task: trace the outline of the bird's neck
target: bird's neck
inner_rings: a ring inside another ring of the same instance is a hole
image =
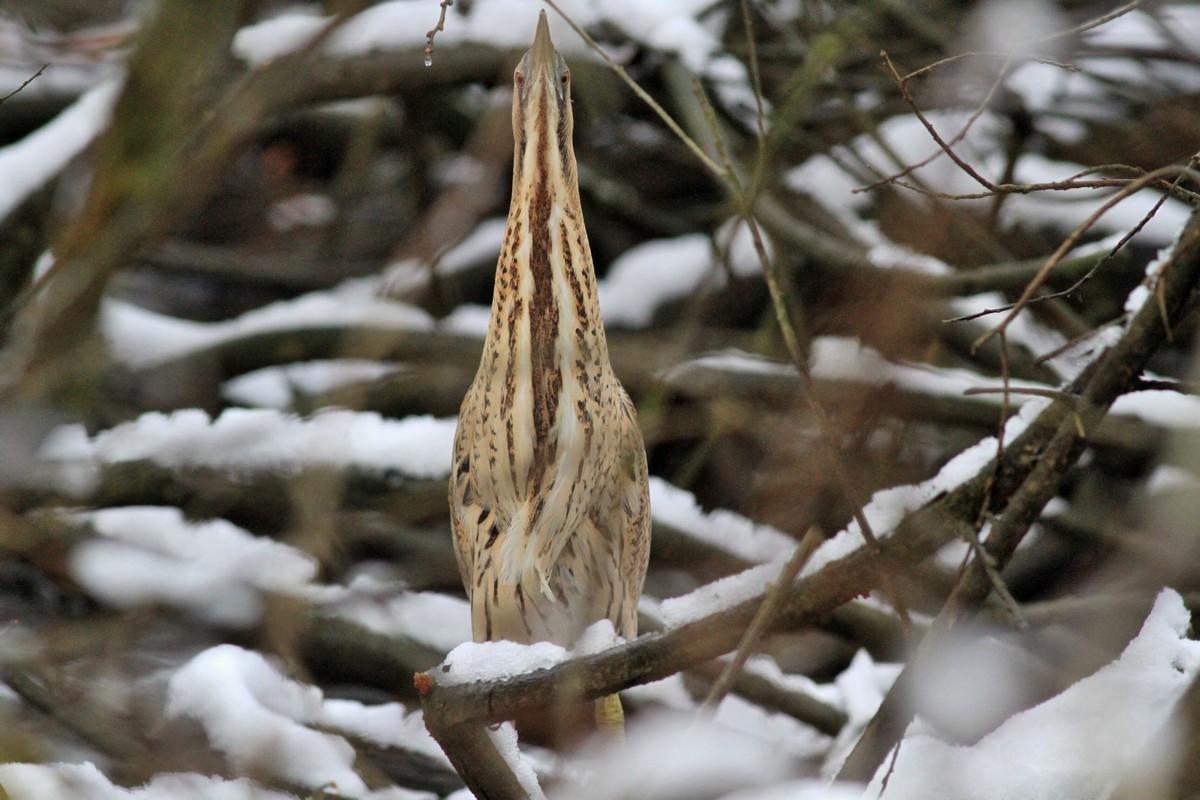
[[[505,237],[497,267],[487,345],[488,349],[514,347],[527,350],[530,368],[535,376],[549,375],[554,360],[561,360],[569,351],[581,358],[589,372],[608,368],[608,351],[600,312],[594,270],[577,189],[574,157],[569,148],[538,148],[540,156],[518,147],[514,165],[513,197],[507,221]]]
[[[594,270],[575,183],[573,158],[569,158],[570,172],[528,162],[514,176],[514,193],[497,271],[489,328],[478,380],[507,431],[506,447],[513,455],[511,467],[517,485],[534,486],[566,448],[590,447],[593,415],[599,415],[612,374],[599,307]],[[514,431],[531,431],[527,448]]]

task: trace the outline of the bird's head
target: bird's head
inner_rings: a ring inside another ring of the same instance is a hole
[[[570,90],[571,78],[567,65],[552,43],[546,12],[541,11],[532,47],[526,52],[514,72],[513,124],[518,146],[518,161],[528,147],[535,147],[544,152],[558,149],[564,163],[570,150],[573,125]]]

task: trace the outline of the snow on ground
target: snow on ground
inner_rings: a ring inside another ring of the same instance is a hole
[[[353,703],[339,700],[330,714],[321,689],[287,679],[259,653],[230,645],[220,645],[199,654],[170,677],[168,692],[167,716],[191,718],[200,724],[214,748],[223,753],[236,772],[265,774],[314,790],[329,786],[350,797],[384,800],[416,800],[434,795],[400,789],[370,791],[353,767],[356,752],[344,737],[317,729],[354,718]],[[408,725],[406,729],[418,743],[414,749],[431,753],[429,737],[422,726]],[[361,724],[378,731],[378,719],[367,715]]]
[[[103,82],[85,92],[51,121],[22,139],[0,149],[0,219],[4,219],[18,206],[58,174],[66,164],[90,144],[109,123],[113,107],[124,80],[113,78]]]
[[[881,783],[894,759],[887,757],[864,796],[892,800],[1004,800],[1018,797],[1028,800],[1078,800],[1111,796],[1118,787],[1124,787],[1123,796],[1141,796],[1139,780],[1167,773],[1177,754],[1172,716],[1177,703],[1200,672],[1200,643],[1187,638],[1191,617],[1179,594],[1169,589],[1162,592],[1137,637],[1125,649],[1120,658],[1046,702],[1014,716],[972,747],[952,746],[920,732],[919,721],[902,741],[884,792]]]
[[[264,608],[264,593],[275,592],[298,593],[304,590],[318,573],[315,560],[294,548],[267,538],[259,538],[222,519],[189,523],[179,509],[171,507],[126,507],[74,513],[69,515],[79,522],[89,524],[101,536],[80,543],[71,552],[69,562],[72,576],[91,595],[109,606],[125,608],[145,604],[162,604],[180,608],[207,622],[239,627],[256,624]]]
[[[234,471],[263,469],[296,472],[308,466],[351,467],[419,478],[437,478],[449,474],[455,420],[420,415],[392,421],[376,413],[328,409],[306,419],[268,409],[228,409],[214,419],[200,409],[190,409],[167,413],[151,412],[90,437],[82,425],[66,425],[53,430],[40,453],[42,479],[65,490],[86,491],[106,464],[146,460],[165,467],[209,467]]]

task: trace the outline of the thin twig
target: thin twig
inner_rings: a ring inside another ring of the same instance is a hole
[[[1043,397],[1053,399],[1072,400],[1073,396],[1066,392],[1049,388],[1029,387],[1019,387],[1004,386],[1000,387],[972,387],[963,391],[963,396],[970,396],[1000,394],[1007,396],[1014,394]]]
[[[741,0],[740,5],[744,29],[746,34],[747,52],[750,69],[751,84],[754,94],[756,106],[756,119],[759,148],[765,146],[766,135],[763,96],[756,42],[748,0]]]
[[[1088,230],[1105,214],[1113,207],[1124,199],[1152,182],[1168,175],[1185,174],[1192,176],[1197,174],[1188,167],[1170,165],[1152,171],[1138,179],[1132,181],[1116,193],[1074,230],[1059,246],[1029,283],[1006,317],[995,327],[977,339],[972,345],[973,352],[997,335],[1004,332],[1012,322],[1028,304],[1038,290],[1045,282],[1054,268],[1079,241]]]
[[[956,154],[950,144],[945,142],[935,128],[923,114],[891,60],[886,50],[881,50],[880,56],[899,87],[903,98],[909,106],[930,135],[944,152],[966,173],[989,191],[997,191],[995,184],[985,178]]]
[[[698,711],[704,713],[714,711],[731,689],[760,638],[770,627],[786,595],[787,590],[824,539],[820,530],[815,526],[811,526],[797,546],[775,582],[767,591],[753,620],[746,630],[732,658],[728,661]]]
[[[726,172],[720,165],[704,152],[702,148],[688,135],[682,129],[666,110],[627,73],[625,69],[615,62],[599,45],[596,41],[552,0],[544,0],[581,38],[589,47],[599,54],[606,63],[631,89],[641,100],[647,104],[664,123],[689,149],[714,176],[721,180],[728,179]]]
[[[977,562],[981,565],[984,570],[993,590],[998,596],[1019,630],[1028,630],[1029,624],[1017,601],[1012,596],[1001,576],[998,569],[995,557],[984,549],[979,537],[973,527],[968,526],[963,531]]]
[[[881,179],[867,186],[856,188],[853,193],[866,192],[900,179],[927,165],[945,153],[949,153],[948,148],[958,144],[963,139],[990,104],[995,93],[1010,70],[1011,53],[998,72],[987,92],[958,133],[950,139],[946,146],[938,150],[922,161],[907,167],[900,172],[886,178]],[[901,90],[908,96],[906,86],[910,78],[897,76],[893,67],[893,74]],[[883,58],[887,58],[885,50]]]
[[[48,68],[49,63],[42,65],[36,72],[15,89],[2,97],[0,97],[0,105],[4,102],[23,90],[35,80],[42,75],[44,71]]]
[[[426,45],[424,51],[424,62],[427,67],[432,65],[433,55],[434,38],[438,32],[443,31],[446,16],[448,8],[453,5],[454,0],[440,0],[440,11],[438,21],[434,28],[430,29],[426,35]]]

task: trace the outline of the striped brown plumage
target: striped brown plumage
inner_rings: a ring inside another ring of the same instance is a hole
[[[636,609],[647,566],[650,524],[646,456],[633,405],[612,371],[598,301],[594,271],[580,204],[573,146],[569,71],[552,44],[544,11],[532,47],[515,70],[513,112],[515,143],[512,199],[496,276],[489,328],[479,369],[462,405],[455,438],[450,500],[458,566],[471,603],[474,640],[550,641],[569,647],[592,622],[608,618],[623,638],[636,637]]]

